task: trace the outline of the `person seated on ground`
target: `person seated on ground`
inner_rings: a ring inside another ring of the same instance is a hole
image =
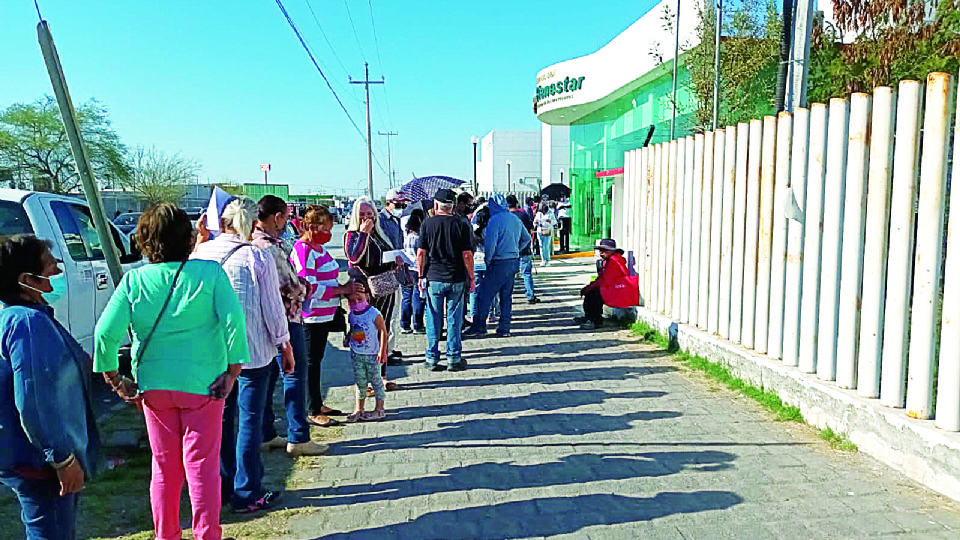
[[[580,294],[583,298],[583,306],[584,316],[575,318],[576,322],[581,323],[581,329],[591,330],[601,327],[603,323],[603,306],[607,305],[612,307],[623,308],[639,305],[639,288],[636,276],[630,276],[626,261],[623,256],[624,251],[617,248],[615,240],[611,239],[602,239],[597,242],[595,249],[598,257],[597,264],[598,278],[581,289]]]

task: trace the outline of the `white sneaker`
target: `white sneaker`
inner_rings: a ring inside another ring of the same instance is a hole
[[[287,443],[286,439],[282,437],[278,436],[271,440],[261,443],[261,451],[271,451],[271,450],[283,448]]]
[[[326,444],[318,443],[311,441],[300,443],[286,443],[286,451],[289,456],[318,456],[326,454],[329,448]]]

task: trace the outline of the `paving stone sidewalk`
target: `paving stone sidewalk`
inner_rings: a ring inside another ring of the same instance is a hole
[[[291,538],[378,539],[623,538],[960,538],[960,513],[957,506],[864,455],[834,451],[807,426],[777,422],[755,404],[680,366],[662,351],[621,330],[581,331],[571,320],[577,313],[577,292],[593,273],[592,260],[555,261],[549,268],[538,268],[537,283],[543,303],[529,306],[518,294],[512,337],[468,340],[464,348],[469,370],[459,373],[422,371],[424,336],[403,336],[401,349],[409,354],[406,365],[389,369],[402,390],[388,394],[386,422],[349,425],[327,455],[300,472],[284,500],[294,510],[288,525]],[[346,354],[331,347],[323,366],[331,386],[328,403],[347,410],[352,407],[351,373]]]

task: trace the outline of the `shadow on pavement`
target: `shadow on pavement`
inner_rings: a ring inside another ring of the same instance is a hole
[[[502,385],[519,384],[561,384],[577,382],[618,381],[624,382],[628,379],[636,379],[642,376],[660,373],[678,371],[677,367],[669,366],[614,366],[606,367],[587,368],[561,371],[537,372],[481,378],[467,379],[448,379],[429,381],[404,383],[404,388],[409,389],[456,388],[465,387],[497,387]],[[607,355],[595,355],[605,357],[618,356],[615,352]],[[578,358],[585,358],[590,355],[585,355]]]
[[[480,369],[490,369],[504,367],[513,367],[549,364],[578,363],[589,363],[622,360],[626,358],[632,358],[649,359],[670,356],[670,352],[663,350],[645,351],[628,354],[623,352],[611,353],[578,355],[566,356],[553,354],[537,358],[532,358],[494,362],[475,363],[470,366]],[[467,360],[478,358],[485,358],[491,356],[483,352],[471,352],[463,355]],[[658,366],[659,372],[672,371],[678,370],[670,366]],[[515,356],[510,354],[498,354],[497,356]]]
[[[302,492],[301,497],[322,496],[320,501],[323,506],[335,506],[378,501],[398,500],[403,498],[456,491],[482,489],[505,491],[610,480],[622,480],[645,477],[660,477],[675,474],[684,470],[711,472],[730,468],[736,456],[727,452],[709,450],[688,452],[654,452],[634,454],[585,454],[566,456],[556,461],[532,465],[520,465],[513,462],[499,463],[484,463],[447,469],[433,476],[368,484],[356,484],[316,490],[313,494]]]
[[[559,435],[578,436],[589,434],[629,430],[632,422],[682,417],[679,411],[638,411],[618,416],[588,413],[572,414],[551,413],[508,418],[480,419],[438,424],[439,429],[427,432],[364,438],[344,441],[332,446],[329,455],[345,455],[386,450],[396,450],[422,447],[435,443],[458,441],[486,441]]]
[[[403,420],[427,417],[437,417],[473,414],[500,414],[527,411],[552,411],[602,403],[608,399],[642,399],[663,397],[668,393],[661,391],[651,391],[612,393],[601,390],[570,390],[566,391],[537,392],[526,395],[473,400],[468,402],[414,407],[404,407],[395,414],[390,415],[390,420]]]
[[[317,537],[332,540],[339,539],[380,538],[391,537],[429,539],[493,539],[523,537],[536,537],[572,533],[589,526],[617,524],[647,521],[674,514],[699,512],[729,508],[744,501],[739,495],[728,491],[698,491],[689,493],[663,492],[651,498],[598,494],[569,497],[547,497],[530,500],[427,513],[412,521],[384,527],[365,529]]]

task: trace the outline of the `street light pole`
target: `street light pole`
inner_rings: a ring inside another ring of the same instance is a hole
[[[477,169],[477,146],[480,138],[472,135],[471,140],[473,147],[473,182],[474,194],[479,192],[478,186]]]
[[[398,135],[398,132],[394,131],[378,131],[379,135],[387,137],[388,153],[388,179],[390,187],[394,187],[394,180],[392,172],[392,158],[390,141],[390,137]]]
[[[510,160],[506,160],[507,172],[507,191],[509,194],[512,190],[511,181],[511,171],[512,161]]]

